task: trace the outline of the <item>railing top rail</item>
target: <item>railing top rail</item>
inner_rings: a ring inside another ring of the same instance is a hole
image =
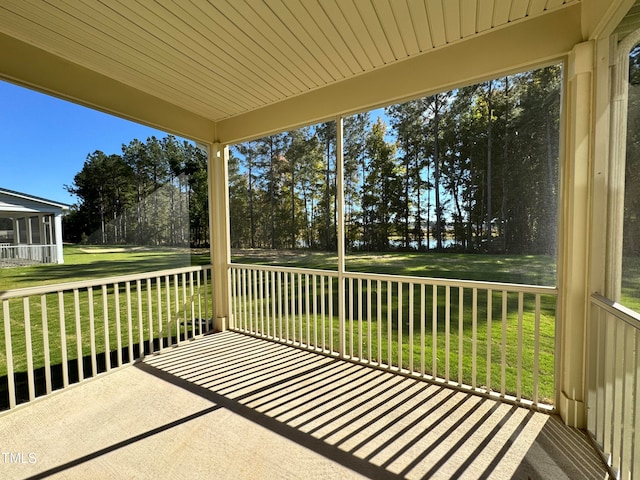
[[[640,330],[640,314],[630,309],[599,294],[595,293],[591,295],[591,301],[593,303],[607,312],[625,322],[636,329]]]
[[[346,278],[356,278],[387,281],[409,281],[416,284],[459,287],[468,288],[476,288],[496,290],[512,291],[537,294],[557,295],[558,291],[557,287],[510,283],[453,279],[426,277],[409,276],[388,274],[375,274],[349,271],[344,274]],[[304,273],[337,277],[339,276],[338,272],[333,270],[311,269],[296,267],[272,266],[252,264],[248,264],[230,263],[229,268],[238,268],[297,273]]]
[[[211,269],[211,265],[206,265],[202,266],[194,266],[169,269],[118,276],[71,282],[61,283],[17,289],[6,291],[0,291],[0,301],[13,298],[20,298],[35,295],[39,295],[63,291],[79,289],[138,280],[143,280],[171,275],[200,271]]]

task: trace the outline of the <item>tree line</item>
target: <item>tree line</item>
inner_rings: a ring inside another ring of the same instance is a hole
[[[390,249],[484,251],[554,254],[556,246],[560,104],[562,73],[560,65],[517,74],[387,107],[374,120],[369,112],[344,118],[344,161],[345,239],[348,250],[386,251]],[[337,241],[336,148],[336,123],[327,122],[237,145],[230,159],[229,175],[232,246],[240,248],[304,248],[335,250]]]
[[[556,245],[561,78],[561,66],[551,66],[477,84],[344,118],[343,184],[345,203],[345,243],[349,251],[444,250],[554,254]],[[81,170],[66,189],[80,199],[64,222],[67,240],[110,244],[205,245],[209,242],[206,155],[192,143],[171,137],[134,140],[122,147],[122,153],[110,155],[97,151],[88,155]],[[229,194],[231,241],[233,248],[302,248],[336,251],[338,220],[336,122],[327,122],[235,145],[229,157]]]
[[[145,142],[135,139],[122,147],[122,154],[106,154],[101,151],[95,151],[87,156],[82,169],[74,176],[73,183],[65,188],[79,199],[65,218],[64,233],[66,241],[100,244],[168,245],[173,246],[204,245],[209,242],[207,184],[207,155],[190,142],[177,140],[173,135],[160,139],[151,136]]]

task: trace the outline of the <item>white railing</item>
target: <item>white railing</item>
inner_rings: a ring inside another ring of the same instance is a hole
[[[57,249],[56,245],[20,245],[0,244],[0,261],[7,260],[18,260],[27,263],[57,263]]]
[[[496,396],[506,401],[551,410],[555,401],[555,305],[557,294],[556,288],[511,284],[355,273],[339,274],[331,271],[233,264],[230,269],[233,319],[231,329],[288,343],[378,367],[392,370],[482,394]]]
[[[210,266],[199,266],[101,279],[13,290],[0,293],[0,301],[3,326],[0,330],[0,409],[9,408],[126,364],[131,364],[148,354],[173,346],[211,330],[212,303]]]
[[[588,369],[587,426],[590,434],[613,472],[614,478],[629,480],[640,477],[640,314],[596,294],[591,296],[591,320],[589,328]]]

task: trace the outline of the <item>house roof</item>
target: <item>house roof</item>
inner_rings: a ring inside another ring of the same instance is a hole
[[[500,74],[561,59],[578,43],[599,33],[608,19],[625,15],[634,0],[391,0],[243,0],[147,1],[53,2],[37,0],[4,0],[0,5],[0,78],[1,78],[199,141],[231,143],[428,93],[485,79]]]
[[[3,188],[0,188],[0,216],[6,216],[18,213],[54,213],[58,214],[70,208],[70,205],[55,201]]]

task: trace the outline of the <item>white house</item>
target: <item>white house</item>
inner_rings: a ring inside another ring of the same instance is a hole
[[[0,218],[9,218],[12,222],[12,235],[7,235],[12,241],[0,243],[0,265],[7,264],[16,265],[32,263],[64,263],[62,243],[62,215],[69,209],[69,205],[0,187]]]

